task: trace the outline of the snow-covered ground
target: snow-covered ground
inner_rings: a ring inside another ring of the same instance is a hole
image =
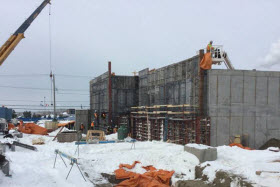
[[[256,175],[256,171],[273,171],[280,172],[280,152],[273,152],[268,150],[271,149],[277,150],[279,148],[269,148],[266,150],[248,150],[242,149],[238,147],[221,146],[217,148],[218,154],[218,158],[216,161],[208,162],[203,163],[202,166],[207,166],[205,165],[210,164],[210,166],[204,169],[204,173],[208,176],[211,182],[215,177],[215,171],[219,170],[223,170],[235,174],[240,175],[245,178],[250,182],[254,183],[258,186],[271,186],[280,187],[280,173],[269,173],[263,172],[260,176]],[[278,160],[278,162],[274,161]]]
[[[101,173],[113,174],[114,170],[117,169],[120,163],[124,163],[131,164],[135,161],[140,161],[142,164],[137,165],[132,171],[143,173],[146,171],[140,166],[152,165],[159,169],[172,170],[176,171],[172,178],[173,184],[177,180],[181,180],[194,179],[194,167],[200,163],[194,155],[185,152],[183,146],[174,144],[154,141],[152,142],[136,142],[136,149],[131,149],[132,143],[127,142],[106,144],[91,144],[79,146],[79,155],[78,161],[83,172],[88,174],[87,182],[84,181],[77,167],[74,166],[67,181],[66,178],[67,174],[70,168],[69,161],[64,158],[67,163],[67,169],[59,156],[57,158],[56,167],[53,168],[55,157],[55,148],[74,157],[78,157],[75,153],[77,146],[73,143],[59,143],[56,141],[52,141],[53,137],[43,136],[45,143],[44,145],[36,145],[38,152],[16,147],[16,152],[7,151],[6,155],[11,162],[10,164],[12,177],[5,177],[0,171],[0,186],[44,186],[77,186],[82,187],[93,186],[93,183],[106,183],[106,179],[102,178]],[[203,165],[210,164],[203,172],[208,175],[211,181],[213,179],[216,171],[221,169],[244,176],[251,182],[265,186],[279,186],[280,182],[279,175],[273,174],[263,174],[259,177],[255,173],[256,170],[280,171],[280,163],[271,161],[280,159],[280,153],[272,152],[267,150],[261,151],[251,151],[245,150],[235,147],[222,146],[218,148],[218,161],[204,163]],[[19,140],[23,143],[32,144],[32,139],[42,137],[38,135],[30,135],[24,134],[24,137]],[[117,133],[106,137],[108,139],[117,139]],[[49,134],[54,136],[58,131]]]

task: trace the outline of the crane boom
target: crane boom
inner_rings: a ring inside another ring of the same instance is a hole
[[[44,0],[41,4],[29,17],[16,31],[4,44],[0,49],[0,67],[5,60],[7,58],[17,45],[24,37],[24,33],[31,24],[39,14],[44,8],[48,3],[49,5],[51,0]]]

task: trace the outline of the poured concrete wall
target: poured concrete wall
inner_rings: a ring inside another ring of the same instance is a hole
[[[118,116],[129,113],[131,107],[138,105],[138,86],[139,80],[138,76],[112,76],[111,80],[112,82],[112,115],[113,125],[118,124]],[[92,113],[96,110],[99,115],[103,112],[108,113],[108,72],[107,72],[90,81],[90,106]],[[96,123],[99,128],[103,130],[107,128],[107,119],[99,118]],[[92,118],[93,121],[93,115]]]
[[[207,78],[208,101],[208,114],[211,118],[211,145],[213,146],[226,145],[230,143],[230,139],[235,135],[239,135],[248,134],[249,138],[248,142],[250,147],[254,148],[258,148],[271,138],[276,138],[280,139],[280,114],[279,110],[280,98],[279,92],[280,72],[249,71],[241,70],[209,70]]]
[[[190,104],[194,105],[198,98],[198,86],[194,86],[198,83],[196,78],[198,74],[198,66],[199,56],[195,56],[189,59],[154,70],[145,69],[139,72],[139,106],[163,105],[166,104],[178,105],[181,104]]]

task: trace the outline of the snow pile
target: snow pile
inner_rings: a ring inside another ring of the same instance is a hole
[[[114,133],[112,134],[104,136],[106,137],[106,140],[117,140],[118,138],[118,133]]]
[[[197,158],[193,155],[185,152],[182,145],[178,145],[160,142],[136,142],[136,149],[131,149],[132,143],[126,142],[122,143],[100,144],[95,144],[79,145],[79,157],[80,168],[89,175],[88,182],[84,182],[82,177],[77,167],[73,167],[68,180],[65,180],[70,167],[66,168],[63,163],[60,157],[57,157],[57,164],[55,169],[53,166],[55,157],[54,150],[58,149],[63,152],[77,158],[78,156],[75,152],[77,147],[74,143],[59,143],[56,141],[52,141],[53,137],[34,135],[30,135],[24,134],[24,136],[21,140],[21,142],[31,145],[34,138],[43,137],[45,144],[43,145],[35,145],[38,150],[37,152],[17,147],[15,152],[6,151],[6,155],[11,161],[12,178],[6,177],[0,177],[0,186],[92,186],[89,180],[96,184],[97,183],[106,183],[105,179],[100,175],[103,173],[113,174],[114,170],[118,168],[121,163],[131,164],[136,160],[141,162],[142,164],[137,165],[132,171],[143,173],[146,171],[140,166],[152,165],[159,169],[172,170],[176,171],[172,179],[173,182],[180,179],[174,177],[178,174],[183,174],[181,179],[194,179],[194,168],[199,162]],[[69,164],[69,160],[65,159],[64,160]]]
[[[189,147],[192,147],[198,149],[207,149],[212,147],[210,146],[209,146],[202,144],[188,143],[190,144],[185,144]]]
[[[268,150],[248,150],[242,149],[238,147],[221,146],[217,148],[218,154],[218,158],[216,161],[208,162],[203,163],[202,166],[206,166],[208,163],[211,166],[207,166],[203,171],[209,178],[210,182],[214,180],[216,171],[221,170],[229,172],[237,175],[241,175],[245,178],[250,182],[255,183],[261,186],[279,186],[280,182],[280,178],[279,174],[264,173],[260,175],[261,176],[256,175],[256,171],[276,171],[280,172],[280,162],[272,162],[280,159],[280,152],[272,152]]]

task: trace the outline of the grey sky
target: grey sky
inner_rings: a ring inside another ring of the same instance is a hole
[[[277,54],[278,48],[274,49],[272,45],[280,39],[280,21],[279,0],[198,0],[194,1],[186,0],[53,0],[51,8],[52,44],[52,65],[54,73],[79,75],[96,76],[106,71],[108,59],[112,61],[113,71],[119,74],[131,75],[134,70],[138,71],[147,67],[151,68],[158,68],[194,56],[199,49],[205,47],[210,39],[216,44],[223,45],[236,69],[260,69],[265,68],[260,64],[269,63],[265,57],[272,51]],[[49,57],[49,7],[46,7],[25,33],[25,37],[0,68],[0,75],[9,74],[48,74],[50,70]],[[0,46],[4,43],[8,38],[40,4],[43,0],[0,0]],[[44,95],[50,101],[50,91],[22,90],[0,87],[0,104],[31,104],[38,105],[38,103],[3,101],[1,100],[43,100]],[[14,77],[0,76],[0,86],[16,86],[50,88],[50,82],[48,76],[24,77]],[[57,76],[57,89],[89,89],[89,78],[68,78]],[[88,101],[88,95],[58,95],[58,100]],[[63,105],[78,105],[82,103],[70,102],[68,103],[57,103]],[[269,67],[279,71],[279,66]],[[88,94],[88,92],[78,92],[82,94]],[[90,105],[87,101],[82,105]]]

